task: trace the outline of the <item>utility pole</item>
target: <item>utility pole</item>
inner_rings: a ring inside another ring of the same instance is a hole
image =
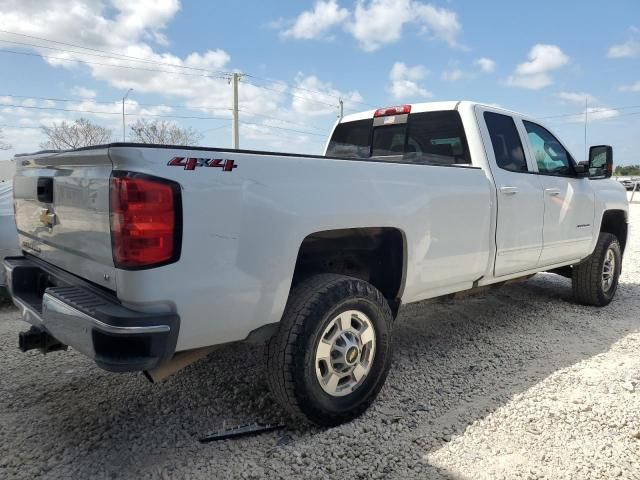
[[[128,96],[133,90],[134,89],[130,88],[128,90],[122,99],[122,118],[123,138],[123,142],[126,142],[126,129],[125,108],[125,102]]]
[[[232,149],[239,149],[239,126],[238,103],[238,85],[241,75],[237,73],[233,73],[231,78],[232,88]]]
[[[344,114],[344,103],[342,98],[339,98],[338,113],[338,118],[341,120],[343,118]]]

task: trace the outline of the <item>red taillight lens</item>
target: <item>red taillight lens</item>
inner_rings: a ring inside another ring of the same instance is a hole
[[[179,255],[181,231],[180,218],[180,191],[177,184],[164,180],[132,173],[116,174],[111,179],[110,193],[111,221],[111,235],[115,267],[126,269],[147,268],[176,261]]]
[[[378,109],[374,113],[374,117],[379,117],[391,115],[406,114],[411,113],[411,105],[400,105],[402,106],[387,107]]]

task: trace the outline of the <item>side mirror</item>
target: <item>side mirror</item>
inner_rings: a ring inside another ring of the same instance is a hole
[[[588,165],[590,178],[591,177],[611,178],[613,171],[613,158],[612,147],[607,145],[601,145],[599,146],[591,146],[589,150],[589,158]]]

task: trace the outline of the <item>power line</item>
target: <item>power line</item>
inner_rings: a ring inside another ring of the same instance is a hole
[[[45,59],[52,59],[60,61],[75,62],[85,64],[127,69],[154,72],[174,74],[188,76],[193,76],[214,79],[225,79],[228,77],[222,76],[216,76],[175,71],[154,69],[142,67],[130,66],[105,63],[88,61],[86,60],[72,59],[47,55],[25,52],[21,52],[10,50],[0,49],[0,53],[7,53],[26,56],[39,57]],[[71,53],[78,53],[76,52],[68,52]]]
[[[327,135],[323,134],[295,129],[291,129],[286,127],[277,126],[273,125],[263,124],[253,122],[239,121],[240,124],[252,125],[260,127],[269,128],[280,130],[293,132],[303,134],[324,137]]]
[[[74,52],[53,47],[5,40],[0,41],[10,43],[42,48],[57,50],[69,53],[75,53],[87,55],[99,56],[105,58],[122,57],[118,59],[127,59],[145,63],[149,63],[186,69],[226,75],[229,75],[233,72],[219,71],[170,63],[151,60],[119,53],[107,51],[75,44],[58,41],[41,37],[14,32],[0,29],[0,33],[4,33],[38,40],[85,50],[106,54],[109,56],[91,54],[86,52]]]
[[[187,76],[193,76],[214,79],[222,79],[226,80],[227,76],[216,76],[183,72],[175,71],[163,70],[148,68],[89,61],[85,60],[73,59],[34,53],[13,51],[13,50],[0,49],[0,53],[5,53],[35,57],[46,59],[51,59],[61,61],[83,63],[81,64],[96,65],[116,68],[173,74]],[[262,89],[279,93],[302,99],[312,103],[321,104],[335,108],[338,104],[333,104],[295,94],[285,91],[271,88],[256,84],[251,82],[245,81],[246,83]],[[78,53],[76,52],[68,52],[71,53]]]
[[[72,102],[78,102],[89,101],[96,104],[115,105],[120,100],[108,101],[100,101],[92,99],[72,99],[52,97],[43,97],[19,95],[7,94],[0,94],[0,98],[7,97],[21,99],[29,99],[49,101],[65,103]],[[132,102],[127,102],[133,105],[151,107],[164,107],[176,109],[186,109],[190,110],[207,109],[223,111],[231,111],[231,108],[223,108],[210,105],[165,104],[159,104]],[[259,113],[245,109],[239,109],[239,111],[254,116],[270,119],[297,126],[301,126],[299,122],[295,122],[271,115]],[[324,133],[327,129],[312,125],[307,125],[307,127],[312,128]]]
[[[74,109],[55,107],[33,106],[0,103],[0,107],[7,107],[31,109],[44,110],[50,110],[83,113],[89,113],[99,115],[121,115],[121,112],[114,112],[90,110]],[[207,119],[222,120],[227,120],[229,118],[213,116],[185,116],[147,113],[143,114],[139,113],[126,113],[131,116],[170,118],[192,119],[209,120]]]
[[[280,81],[276,80],[272,80],[250,74],[246,74],[246,76],[252,78],[270,83],[276,85],[283,84],[294,90],[304,91],[325,96],[333,98],[339,100],[343,97],[325,92],[304,87],[290,85],[285,82]],[[364,102],[353,100],[348,100],[352,103],[363,105],[373,108],[377,108],[379,107]],[[306,99],[308,97],[302,97]]]
[[[0,33],[14,35],[57,44],[89,51],[101,53],[107,55],[101,55],[84,52],[76,52],[54,47],[30,43],[5,40],[0,40],[3,42],[32,47],[50,49],[70,53],[95,56],[103,58],[108,58],[129,59],[138,62],[172,67],[218,74],[228,76],[233,73],[228,71],[214,70],[188,66],[165,62],[161,62],[104,50],[79,45],[71,43],[58,41],[41,37],[14,32],[0,29]],[[318,94],[324,96],[333,98],[337,100],[341,98],[341,96],[305,87],[295,86],[281,81],[268,79],[251,74],[245,74],[245,76],[266,82],[272,84],[283,84],[292,89],[302,91]],[[378,108],[368,103],[354,100],[350,100],[351,102],[374,108]]]
[[[107,55],[101,55],[85,52],[72,51],[49,46],[8,40],[0,40],[0,42],[4,42],[36,48],[45,48],[78,55],[87,55],[116,60],[128,59],[133,61],[156,65],[162,65],[177,68],[197,71],[214,74],[214,76],[201,74],[193,74],[164,70],[151,69],[140,67],[109,64],[38,54],[8,50],[0,50],[12,54],[32,56],[63,61],[77,62],[85,64],[121,68],[134,69],[164,73],[171,73],[217,79],[228,79],[232,72],[207,69],[151,60],[133,56],[122,54],[55,40],[0,29],[0,33],[9,34],[81,49],[101,53]],[[271,80],[250,74],[245,74],[245,76],[273,84],[281,84],[293,90],[305,91],[338,100],[342,97],[326,92],[292,85],[285,82]],[[256,87],[284,94],[311,102],[337,108],[337,104],[325,102],[307,97],[249,82],[245,82]],[[349,101],[376,109],[376,106],[355,100]]]
[[[57,107],[26,106],[22,105],[6,104],[0,103],[0,107],[10,107],[31,109],[44,110],[50,110],[70,112],[85,113],[111,115],[121,115],[121,112],[113,112],[86,110],[74,109],[65,109]],[[185,116],[153,114],[148,114],[126,113],[130,116],[147,117],[172,118],[182,119],[215,120],[228,120],[228,118],[211,116]],[[249,125],[253,125],[261,127],[270,128],[298,133],[325,137],[326,135],[318,133],[296,129],[292,129],[284,127],[245,121],[243,123]]]
[[[640,108],[640,105],[632,105],[628,106],[606,107],[593,108],[588,111],[589,114],[610,111],[614,111],[635,108]],[[584,115],[584,111],[573,113],[568,114],[554,115],[548,116],[538,117],[536,118],[543,119],[547,119],[560,118],[574,116],[579,116]]]
[[[43,127],[41,126],[32,126],[18,125],[14,125],[0,124],[0,128],[8,128],[27,129],[39,129]]]
[[[609,117],[601,118],[591,119],[590,123],[598,122],[602,122],[606,121],[615,120],[621,117],[640,115],[640,112],[632,112],[634,113],[629,113],[617,115]],[[563,122],[559,124],[562,125],[567,125],[574,124],[578,125],[582,123],[582,121],[578,122]],[[590,114],[594,112],[589,112]],[[572,116],[576,116],[575,114]]]
[[[295,98],[299,98],[313,103],[321,104],[335,108],[336,108],[337,104],[328,103],[318,100],[312,99],[299,95],[289,92],[284,91],[280,89],[271,88],[261,85],[256,84],[248,81],[243,82],[265,90],[276,92],[282,94],[288,95]]]

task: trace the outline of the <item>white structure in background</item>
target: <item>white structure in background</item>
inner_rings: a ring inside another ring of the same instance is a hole
[[[15,172],[15,163],[10,160],[0,160],[0,182],[12,179]]]
[[[0,181],[0,258],[13,255],[19,255],[20,251],[18,244],[18,240],[14,216],[13,199],[13,190],[11,181]],[[5,273],[3,268],[0,272],[0,286],[5,284]]]

